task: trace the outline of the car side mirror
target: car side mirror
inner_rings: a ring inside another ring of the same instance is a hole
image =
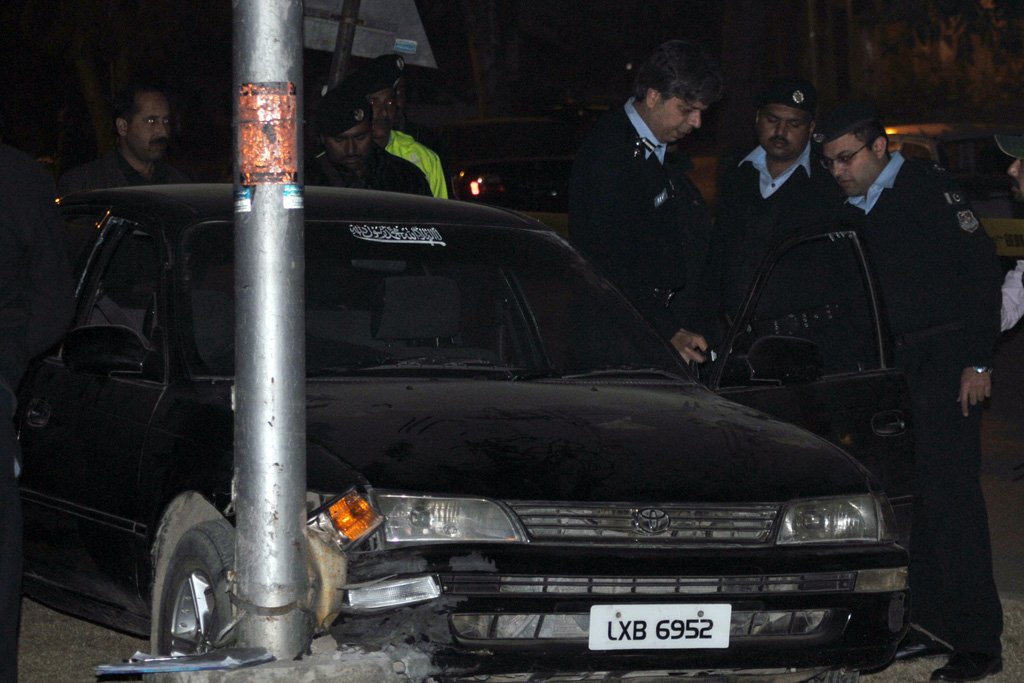
[[[783,336],[766,336],[755,340],[751,346],[746,358],[751,371],[751,379],[755,381],[773,381],[784,385],[815,381],[823,375],[823,358],[820,348],[813,342],[802,338]]]
[[[77,328],[69,333],[65,339],[62,348],[62,357],[67,368],[72,371],[81,373],[105,375],[116,372],[142,373],[151,349],[143,339],[133,330],[124,326],[89,326]]]

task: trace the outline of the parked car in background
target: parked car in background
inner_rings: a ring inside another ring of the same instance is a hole
[[[885,128],[889,139],[889,151],[900,151],[903,156],[933,161],[944,167],[963,189],[980,217],[985,218],[1013,218],[1013,210],[1009,179],[1005,173],[1010,161],[996,146],[993,136],[998,133],[1019,134],[1019,128],[986,124],[932,123],[889,125]]]
[[[573,157],[569,156],[501,159],[465,163],[459,166],[452,180],[453,198],[512,209],[525,213],[547,225],[563,236],[568,236],[568,193]]]
[[[547,117],[476,118],[450,124],[441,128],[441,136],[449,150],[449,174],[454,199],[509,208],[525,213],[547,225],[563,236],[567,236],[568,190],[573,157],[580,141],[580,127],[562,119]]]
[[[862,250],[853,233],[830,233],[780,245],[727,334],[729,343],[702,387],[626,301],[556,234],[521,215],[488,207],[389,193],[307,187],[305,196],[307,419],[307,550],[313,581],[307,610],[345,646],[389,653],[413,679],[475,677],[525,680],[558,675],[627,678],[636,672],[845,681],[889,661],[908,626],[907,553],[897,541],[906,509],[912,438],[903,377],[891,367]],[[133,633],[150,633],[156,653],[202,652],[231,642],[233,559],[234,200],[230,185],[133,187],[76,194],[60,202],[77,262],[78,315],[59,352],[34,362],[20,390],[17,420],[24,457],[25,591],[47,604]],[[803,249],[813,249],[834,277],[848,277],[847,324],[837,338],[788,320],[772,307],[772,289],[800,275],[786,261]]]

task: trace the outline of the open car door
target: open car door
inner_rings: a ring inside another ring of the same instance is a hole
[[[864,249],[853,231],[794,237],[782,243],[764,260],[747,297],[731,324],[717,358],[708,369],[708,387],[726,397],[800,426],[827,439],[854,456],[881,481],[896,510],[902,542],[909,541],[913,463],[913,440],[908,389],[902,373],[891,365],[888,352],[888,338]]]

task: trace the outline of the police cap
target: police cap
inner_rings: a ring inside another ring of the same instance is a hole
[[[865,125],[874,123],[876,127],[881,128],[876,109],[871,103],[862,101],[850,101],[839,105],[823,118],[819,123],[812,137],[816,143],[822,144],[832,141]]]
[[[330,90],[324,95],[319,105],[316,116],[319,134],[333,136],[344,132],[364,121],[372,122],[372,109],[366,98],[365,94],[355,91],[343,85]]]
[[[395,89],[398,82],[404,74],[405,61],[402,56],[394,54],[385,54],[377,57],[364,65],[344,80],[343,85],[366,96],[387,88]]]
[[[777,79],[772,82],[766,90],[762,92],[757,101],[757,108],[772,104],[780,104],[802,110],[814,116],[817,104],[817,91],[813,84],[802,78],[791,77]]]
[[[996,134],[995,141],[1001,151],[1010,156],[1019,159],[1024,159],[1024,134],[1016,136],[1012,135]]]

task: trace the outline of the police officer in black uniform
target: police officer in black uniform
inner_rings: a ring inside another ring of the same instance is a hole
[[[374,143],[372,136],[372,108],[363,94],[343,86],[327,91],[318,106],[316,120],[321,148],[307,166],[304,184],[382,190],[431,196],[431,191],[425,175],[414,164],[389,153]]]
[[[821,122],[814,139],[823,144],[823,161],[848,197],[841,214],[861,235],[872,263],[895,342],[895,362],[907,376],[915,426],[915,482],[910,574],[912,630],[903,652],[932,651],[936,641],[925,641],[926,634],[948,644],[953,651],[946,665],[933,672],[932,680],[974,681],[1001,670],[1002,611],[993,576],[986,508],[979,482],[981,403],[991,394],[990,365],[1000,322],[1000,269],[994,248],[963,193],[939,166],[887,152],[887,137],[872,105],[854,101],[840,106]]]
[[[787,236],[833,226],[844,195],[821,165],[811,143],[817,104],[817,89],[807,80],[795,76],[775,79],[758,98],[755,127],[759,145],[725,173],[719,186],[717,215],[711,242],[709,264],[694,296],[687,301],[686,323],[695,333],[686,345],[690,359],[702,362],[709,343],[715,347],[724,331],[721,322],[734,315],[746,296],[759,265],[771,247]],[[816,317],[824,320],[834,314],[835,301],[823,302],[819,305],[803,304],[799,301],[809,290],[804,286],[802,291],[774,292],[785,300],[777,302],[777,318],[784,319],[800,311],[802,320],[814,320],[818,308],[823,312]],[[828,264],[815,262],[795,264],[789,266],[802,269],[808,278]],[[826,274],[815,287],[840,279]],[[787,333],[804,332],[786,328]]]
[[[0,683],[17,682],[17,658],[22,569],[22,519],[17,478],[20,472],[20,454],[13,418],[16,406],[16,391],[30,360],[55,344],[64,333],[73,316],[74,302],[72,275],[66,252],[64,233],[54,202],[55,193],[53,181],[33,158],[4,144],[0,144]]]
[[[622,107],[612,109],[595,126],[577,153],[571,174],[569,202],[569,236],[571,241],[594,261],[630,301],[668,341],[682,326],[671,303],[697,279],[707,254],[710,215],[698,190],[686,176],[687,160],[666,153],[668,147],[701,125],[702,113],[722,94],[722,80],[718,64],[700,45],[676,39],[660,45],[638,70],[632,98]]]

